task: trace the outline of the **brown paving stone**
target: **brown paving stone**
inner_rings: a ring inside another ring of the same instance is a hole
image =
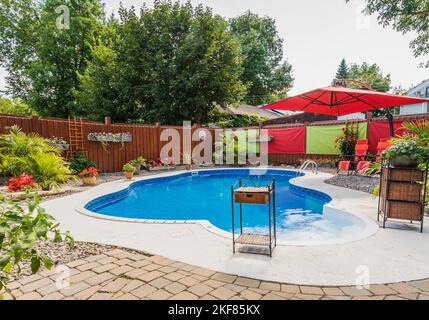
[[[115,264],[122,266],[123,265],[129,265],[131,263],[136,261],[132,260],[131,260],[127,258],[122,258],[124,259],[121,259],[115,262]]]
[[[294,297],[302,300],[319,300],[323,297],[320,295],[304,294],[295,294]]]
[[[92,285],[96,285],[112,279],[116,277],[113,274],[105,272],[97,275],[93,277],[89,278],[85,280],[88,284]]]
[[[96,262],[98,262],[103,265],[106,264],[113,263],[118,260],[117,258],[106,256],[106,258],[101,259]]]
[[[125,265],[124,266],[120,266],[116,268],[110,270],[109,272],[113,274],[118,276],[119,275],[125,274],[127,272],[133,270],[133,268],[129,266]]]
[[[263,300],[285,300],[285,298],[278,295],[274,293],[269,293],[265,295],[260,299]]]
[[[262,298],[262,295],[253,291],[249,290],[245,290],[240,293],[240,297],[247,300],[258,300]]]
[[[322,289],[325,294],[325,295],[330,296],[339,296],[344,295],[343,291],[336,287],[323,287]]]
[[[99,291],[102,292],[107,292],[114,293],[118,292],[126,285],[130,282],[130,280],[123,278],[117,278],[101,288]]]
[[[128,293],[134,290],[143,285],[144,285],[144,282],[137,279],[132,279],[134,280],[130,280],[121,290],[122,292],[127,293]]]
[[[332,300],[349,300],[353,299],[349,296],[341,295],[337,296],[326,296],[324,297],[328,298]]]
[[[76,267],[87,263],[87,261],[82,259],[78,259],[80,260],[75,260],[68,263],[65,265],[71,268],[75,268]]]
[[[152,263],[151,261],[147,260],[137,260],[139,261],[135,261],[129,264],[129,266],[133,267],[134,268],[140,268],[147,265]]]
[[[37,293],[38,292],[43,296],[50,294],[56,291],[59,291],[60,289],[56,283],[52,283],[52,284],[42,287],[38,289],[37,288]]]
[[[187,291],[188,291],[200,297],[201,297],[208,294],[209,292],[213,291],[213,288],[207,285],[200,283],[199,284],[195,284],[194,286],[188,288]]]
[[[146,297],[150,294],[156,291],[157,289],[147,284],[145,284],[130,292],[133,295],[141,299],[142,298]]]
[[[300,286],[300,291],[304,294],[320,295],[324,295],[324,294],[323,290],[319,287],[313,286]]]
[[[412,281],[408,283],[410,285],[417,288],[421,291],[429,291],[429,282],[424,280],[420,280],[418,281]]]
[[[78,266],[76,268],[81,271],[84,271],[92,269],[98,266],[100,266],[101,265],[97,262],[88,262],[90,263],[86,263]]]
[[[25,294],[29,292],[34,291],[38,289],[49,285],[53,283],[53,282],[51,279],[47,278],[42,278],[40,279],[29,283],[19,288]]]
[[[177,294],[185,290],[187,288],[184,285],[176,282],[172,282],[171,284],[167,285],[164,289],[173,294]]]
[[[162,289],[161,289],[154,292],[147,296],[148,299],[153,300],[166,300],[172,296],[172,294]]]
[[[218,272],[211,276],[211,279],[227,283],[233,283],[237,278],[237,276],[236,276]]]
[[[88,299],[91,300],[109,300],[113,295],[112,293],[98,292],[97,292]]]
[[[390,296],[386,296],[384,300],[407,300],[405,299],[395,295],[388,295]]]
[[[185,292],[181,292],[169,298],[169,300],[198,300],[198,296],[195,295],[189,292],[183,291]]]
[[[247,287],[242,286],[234,284],[226,284],[224,287],[231,290],[240,293],[238,292],[242,292],[242,291],[247,289]]]
[[[170,284],[173,282],[163,277],[160,277],[155,279],[148,283],[151,285],[159,289],[160,289]]]
[[[241,297],[236,295],[236,296],[231,297],[229,300],[246,300]]]
[[[164,266],[160,268],[159,271],[166,273],[171,273],[177,270],[178,269],[174,268],[168,266]]]
[[[185,277],[183,278],[178,280],[179,283],[184,284],[184,285],[189,287],[199,283],[201,282],[193,278],[189,277]],[[167,275],[166,278],[168,278]]]
[[[33,282],[42,278],[41,276],[37,274],[34,274],[29,276],[23,277],[24,278],[17,280],[23,285],[25,285],[29,283]]]
[[[212,300],[218,300],[218,299],[210,295],[206,295],[202,296],[199,300],[207,300],[205,301]]]
[[[280,291],[276,291],[272,293],[274,293],[274,294],[282,297],[289,300],[290,299],[295,295],[291,293],[288,293]]]
[[[148,271],[143,269],[134,269],[129,271],[124,274],[126,277],[133,278],[137,278],[142,275],[146,273],[148,273]]]
[[[192,273],[205,277],[209,277],[213,276],[216,272],[208,269],[202,268],[196,268],[191,271]]]
[[[140,300],[137,297],[129,293],[126,293],[116,298],[116,300]]]
[[[60,289],[60,293],[67,297],[72,296],[79,292],[84,290],[90,287],[90,286],[88,283],[84,282],[80,282],[71,285],[68,287],[61,290]]]
[[[113,263],[107,263],[109,264],[104,264],[99,266],[92,269],[90,270],[96,273],[100,273],[108,271],[117,267],[119,266]]]
[[[96,286],[92,286],[75,294],[73,297],[74,297],[78,300],[86,300],[88,299],[98,291],[101,287],[102,286],[97,285]]]
[[[347,287],[340,287],[340,288],[346,295],[353,296],[365,296],[372,295],[370,294],[372,293],[365,289],[360,289],[354,286],[351,286]]]
[[[419,293],[410,293],[406,294],[400,294],[399,296],[405,299],[410,300],[416,300],[418,299]]]
[[[299,286],[295,285],[285,284],[281,284],[281,290],[282,292],[291,293],[301,293]]]
[[[40,300],[42,297],[38,292],[34,291],[30,292],[28,292],[18,297],[17,296],[17,300]]]
[[[86,270],[88,271],[81,272],[77,274],[70,277],[70,282],[73,283],[81,282],[82,281],[92,277],[96,275],[96,273],[90,270]]]
[[[149,282],[155,279],[163,276],[164,274],[164,273],[157,271],[153,271],[146,273],[137,278],[145,282]]]
[[[173,272],[171,273],[167,273],[164,277],[172,281],[176,281],[185,277],[186,277],[186,276],[177,272]]]
[[[43,300],[61,300],[65,297],[63,295],[58,292],[53,292],[46,295],[43,295],[42,301]]]
[[[211,295],[221,300],[226,300],[231,298],[232,296],[236,295],[236,292],[224,287],[219,287],[211,292],[210,295]]]
[[[85,258],[86,261],[91,262],[101,262],[98,260],[101,260],[107,258],[108,258],[108,256],[104,254],[98,254],[96,255],[92,255],[88,257]]]
[[[370,291],[375,295],[389,295],[396,294],[396,291],[386,285],[378,284],[373,284],[375,285],[370,285],[369,290]]]
[[[153,263],[146,265],[142,267],[144,269],[148,271],[158,270],[163,266]]]
[[[260,294],[265,295],[269,293],[270,291],[265,289],[255,288],[251,288],[253,287],[249,288],[249,290],[251,290]]]
[[[262,289],[274,291],[280,291],[281,289],[281,287],[279,283],[272,282],[268,282],[262,281],[259,287],[261,289]]]
[[[203,281],[209,280],[209,278],[207,277],[196,274],[191,274],[191,277],[197,280],[202,282]]]
[[[203,282],[203,283],[213,288],[216,288],[221,287],[226,285],[226,283],[215,280],[210,279]]]
[[[258,280],[253,279],[249,278],[242,277],[238,277],[235,281],[234,284],[243,286],[247,287],[251,287],[258,288],[260,284],[260,281]]]
[[[411,293],[415,293],[420,291],[415,287],[408,284],[404,282],[399,282],[401,283],[395,283],[387,285],[392,289],[401,294]]]

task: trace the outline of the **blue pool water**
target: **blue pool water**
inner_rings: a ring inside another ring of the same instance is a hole
[[[245,186],[267,186],[274,177],[276,185],[276,210],[278,239],[292,240],[323,239],[333,237],[343,232],[345,228],[352,226],[360,222],[356,217],[323,213],[323,205],[331,200],[329,196],[320,192],[295,186],[288,181],[300,174],[291,171],[279,170],[270,170],[266,171],[243,169],[234,170],[209,170],[194,172],[188,172],[177,175],[165,177],[160,177],[134,182],[127,189],[95,199],[86,205],[85,209],[101,214],[118,217],[163,220],[208,220],[215,226],[226,231],[231,231],[232,227],[231,210],[231,185],[241,179]],[[268,227],[267,205],[243,205],[243,226],[246,231],[257,232],[266,232]],[[240,223],[236,214],[236,226]],[[239,205],[235,205],[236,213]]]

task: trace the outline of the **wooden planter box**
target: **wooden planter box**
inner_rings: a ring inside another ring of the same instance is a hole
[[[253,204],[264,204],[268,203],[268,188],[262,187],[263,188],[245,187],[240,187],[242,188],[238,188],[235,192],[235,201],[236,203]]]
[[[423,217],[422,212],[422,204],[416,203],[398,202],[393,200],[389,200],[386,205],[386,217],[392,219],[396,219],[414,221],[421,221]]]

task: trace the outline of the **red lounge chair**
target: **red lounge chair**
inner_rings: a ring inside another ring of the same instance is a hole
[[[388,148],[389,146],[390,148],[390,141],[389,143],[390,138],[382,138],[384,139],[380,139],[379,144],[378,142],[377,149],[376,162],[380,162],[382,152]]]
[[[339,172],[342,171],[347,171],[347,175],[349,175],[350,170],[350,166],[351,162],[349,161],[341,161],[338,163],[337,174],[341,173]]]
[[[361,175],[366,175],[366,171],[368,170],[371,164],[371,162],[369,161],[359,161],[356,167],[356,174]]]
[[[355,153],[354,162],[365,161],[366,159],[367,158],[369,145],[368,144],[368,140],[358,140],[355,147]]]

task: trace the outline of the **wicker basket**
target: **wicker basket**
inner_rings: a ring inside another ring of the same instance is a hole
[[[235,192],[235,202],[237,203],[258,204],[264,204],[268,203],[268,188],[260,188],[240,187],[242,188],[238,188]]]
[[[387,188],[387,182],[385,179],[382,183],[382,197],[391,200],[414,201],[422,201],[422,185],[418,183],[391,182],[389,184]],[[387,191],[389,193],[386,195]]]
[[[396,219],[410,220],[415,221],[421,221],[423,216],[422,204],[416,203],[399,202],[393,201],[388,201],[386,205],[387,218]]]
[[[424,173],[422,170],[416,169],[410,169],[390,168],[383,168],[383,176],[382,174],[383,180],[387,180],[388,175],[387,173],[388,169],[390,171],[390,175],[389,179],[391,180],[398,181],[423,181],[424,179]]]

